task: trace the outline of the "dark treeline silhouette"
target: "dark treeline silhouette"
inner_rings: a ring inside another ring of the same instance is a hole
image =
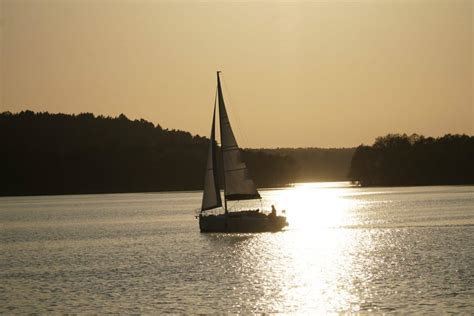
[[[209,139],[182,131],[165,129],[144,120],[130,120],[123,114],[116,118],[98,116],[88,113],[76,115],[37,113],[30,111],[25,111],[15,114],[5,112],[0,114],[0,195],[21,195],[122,192],[143,192],[173,190],[189,190],[202,189]],[[299,169],[291,157],[283,155],[274,155],[265,152],[247,151],[244,154],[250,171],[258,186],[279,186],[295,181],[295,171]]]
[[[279,148],[275,149],[251,149],[250,151],[260,152],[289,158],[293,160],[297,168],[293,169],[294,173],[294,178],[296,182],[325,181],[340,181],[347,180],[347,175],[349,170],[350,164],[355,148]]]
[[[448,135],[438,138],[426,137],[415,134],[410,136],[397,134],[390,134],[384,137],[379,137],[371,147],[362,145],[357,148],[352,159],[348,177],[353,181],[365,186],[387,186],[422,185],[451,184],[474,184],[474,137],[465,135]]]
[[[72,194],[77,193],[145,192],[176,190],[202,190],[209,139],[183,131],[165,129],[144,120],[130,120],[123,114],[116,118],[98,116],[88,113],[76,115],[38,113],[25,111],[15,114],[5,112],[0,114],[0,195]],[[378,138],[372,146],[361,145],[357,149],[349,148],[333,149],[311,148],[246,149],[243,153],[251,174],[258,187],[269,187],[280,186],[295,182],[351,180],[365,186],[390,185],[474,184],[474,137],[463,135],[449,135],[439,138],[396,134]]]

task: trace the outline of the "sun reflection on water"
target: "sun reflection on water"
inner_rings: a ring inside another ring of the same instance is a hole
[[[257,293],[252,312],[284,312],[311,313],[374,311],[389,311],[376,306],[378,298],[374,298],[374,288],[380,287],[379,279],[384,277],[385,270],[380,268],[380,260],[384,260],[385,252],[400,241],[392,239],[386,230],[375,227],[382,222],[375,214],[385,212],[380,206],[375,213],[372,202],[363,189],[355,188],[348,183],[316,183],[296,184],[290,188],[263,191],[261,205],[250,205],[246,207],[269,209],[273,203],[277,210],[287,216],[289,224],[285,231],[277,233],[255,234],[246,234],[230,237],[234,242],[230,247],[233,251],[231,271],[240,271],[232,281],[239,283],[233,288],[238,289],[242,287],[248,292]],[[242,296],[248,299],[248,293],[240,293],[238,297]]]
[[[348,224],[351,218],[350,211],[357,207],[360,202],[354,199],[348,198],[350,187],[345,183],[306,183],[304,184],[297,184],[293,187],[289,189],[270,191],[265,196],[265,201],[273,201],[278,208],[283,210],[287,210],[286,214],[290,225],[290,229],[314,231],[316,229],[338,227],[343,226]]]
[[[306,184],[298,184],[291,188],[266,192],[263,199],[266,205],[274,204],[280,210],[285,210],[289,223],[287,231],[277,234],[260,235],[255,241],[254,245],[257,249],[251,250],[257,260],[258,275],[264,276],[259,280],[268,287],[267,294],[272,293],[272,297],[265,295],[261,296],[262,305],[268,304],[270,298],[275,312],[282,311],[298,312],[359,311],[361,300],[351,284],[355,281],[354,277],[356,265],[351,262],[354,253],[360,250],[360,242],[354,236],[354,230],[336,229],[352,223],[354,211],[361,202],[351,198],[351,187],[345,183],[310,183]],[[365,241],[364,249],[370,248],[370,242]]]
[[[292,313],[319,314],[349,312],[369,312],[418,311],[415,302],[428,302],[436,312],[435,302],[442,305],[442,300],[451,300],[450,291],[441,300],[439,294],[446,281],[458,278],[451,275],[454,270],[446,262],[445,250],[436,250],[433,245],[443,249],[445,243],[449,241],[456,250],[460,239],[450,237],[453,230],[465,234],[474,221],[469,204],[472,200],[471,189],[455,190],[453,194],[445,188],[403,188],[377,190],[351,187],[348,183],[307,183],[288,188],[262,191],[262,207],[268,210],[273,203],[279,212],[284,210],[290,224],[284,232],[257,234],[244,234],[237,238],[238,242],[230,247],[235,254],[229,259],[235,271],[240,271],[232,280],[236,285],[237,297],[247,300],[239,303],[240,308],[251,305],[251,313]],[[427,287],[428,279],[434,295],[419,290]],[[458,293],[466,293],[462,284]],[[464,266],[464,261],[460,260],[457,264]],[[464,201],[458,197],[460,193],[464,197]],[[462,306],[465,299],[459,299]]]

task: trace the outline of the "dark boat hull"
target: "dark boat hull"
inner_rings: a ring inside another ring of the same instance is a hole
[[[280,216],[271,216],[259,213],[253,214],[249,212],[234,212],[227,215],[222,214],[218,215],[199,216],[199,223],[200,231],[204,233],[211,232],[243,233],[258,232],[274,232],[282,230],[286,226],[288,225],[286,217]]]

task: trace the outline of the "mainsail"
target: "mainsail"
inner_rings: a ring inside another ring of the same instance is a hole
[[[218,96],[221,140],[221,145],[223,160],[225,184],[225,196],[227,200],[235,200],[258,199],[260,196],[253,181],[250,177],[245,163],[242,161],[241,153],[232,130],[225,106],[220,80],[218,71],[217,75],[218,87]]]
[[[214,104],[214,108],[210,141],[208,153],[207,164],[205,175],[204,184],[204,191],[202,203],[201,211],[203,211],[215,208],[222,206],[221,198],[220,193],[218,182],[218,178],[217,161],[216,150],[217,148],[215,140],[215,117],[216,107]]]

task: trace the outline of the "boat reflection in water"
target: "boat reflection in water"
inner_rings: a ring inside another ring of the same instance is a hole
[[[459,249],[462,238],[452,236],[446,225],[447,219],[453,227],[459,225],[465,228],[474,224],[473,212],[468,210],[469,205],[456,208],[461,217],[451,211],[451,219],[445,215],[456,206],[436,202],[441,197],[450,200],[440,188],[404,188],[377,190],[351,187],[348,183],[298,184],[294,188],[262,191],[264,207],[273,204],[289,210],[287,215],[290,225],[286,230],[278,233],[229,235],[215,234],[205,236],[220,255],[215,259],[223,275],[233,275],[229,280],[222,280],[224,288],[232,289],[227,293],[234,306],[251,312],[318,313],[353,311],[403,312],[428,311],[438,311],[450,302],[456,312],[456,300],[447,292],[453,292],[444,284],[449,278],[453,288],[458,287],[459,303],[465,307],[469,288],[462,288],[463,284],[453,267],[469,269],[469,259],[473,254],[472,250],[462,254],[462,258],[454,259],[447,256],[448,247]]]

